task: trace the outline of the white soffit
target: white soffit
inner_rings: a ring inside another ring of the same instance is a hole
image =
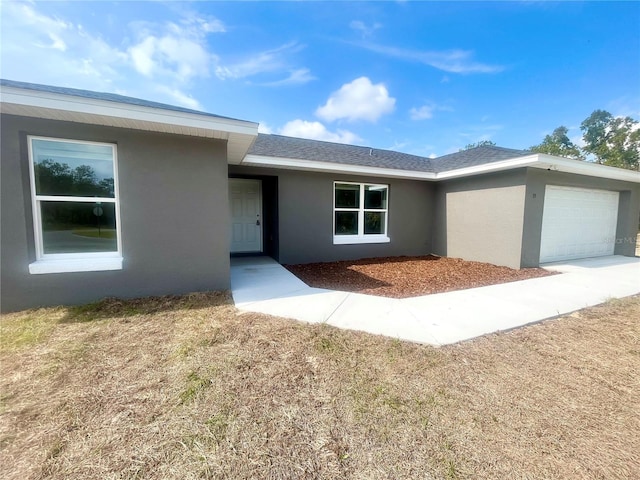
[[[240,163],[257,137],[258,131],[258,123],[207,115],[117,102],[7,86],[2,86],[0,100],[2,104],[2,113],[115,127],[226,140],[228,141],[228,159],[230,163]]]

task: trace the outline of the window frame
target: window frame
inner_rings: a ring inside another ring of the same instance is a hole
[[[388,184],[383,184],[363,182],[341,181],[333,181],[333,196],[332,200],[333,208],[333,245],[355,244],[376,243],[389,243],[391,238],[388,236],[389,204],[390,196],[389,194],[390,188]],[[359,207],[336,207],[336,188],[338,184],[355,185],[359,187]],[[358,234],[354,234],[336,235],[336,213],[341,211],[350,212],[358,212]],[[378,187],[385,188],[387,193],[386,208],[380,209],[365,208],[365,187]],[[364,234],[364,220],[366,212],[383,212],[385,215],[384,232],[380,234]]]
[[[27,135],[27,140],[33,222],[36,261],[29,264],[29,273],[34,274],[117,270],[122,269],[122,230],[120,217],[117,144],[111,143],[31,135]],[[114,197],[92,197],[53,195],[37,195],[35,173],[34,149],[33,144],[34,140],[42,140],[54,142],[87,145],[97,145],[110,147],[112,153],[114,181]],[[113,203],[115,211],[116,237],[116,251],[112,252],[44,253],[41,203],[46,201],[82,203]]]

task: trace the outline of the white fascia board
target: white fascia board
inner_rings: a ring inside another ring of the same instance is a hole
[[[327,162],[304,160],[289,158],[263,156],[248,154],[240,164],[241,165],[325,172],[364,175],[392,178],[400,178],[435,181],[452,179],[519,168],[530,167],[554,171],[560,171],[594,177],[640,183],[640,172],[633,171],[576,160],[536,153],[531,155],[470,167],[437,173],[400,170],[377,167],[373,167],[339,164]]]
[[[544,154],[538,154],[536,162],[531,167],[554,171],[571,173],[588,176],[602,178],[624,181],[635,183],[640,183],[640,172],[613,167],[580,160],[575,160]]]
[[[531,166],[536,162],[537,155],[530,155],[532,156],[519,157],[512,159],[485,164],[442,172],[436,174],[436,178],[439,180],[443,180],[462,177],[513,169]]]
[[[386,168],[351,165],[317,161],[304,160],[289,158],[273,157],[249,154],[242,161],[241,165],[289,169],[322,172],[364,175],[392,178],[402,178],[428,180],[434,180],[436,177],[435,173],[414,171],[390,169]]]
[[[191,128],[198,128],[240,134],[257,135],[258,123],[171,110],[75,96],[56,93],[10,87],[2,87],[0,94],[0,101],[4,104],[64,111],[85,115],[103,116],[186,127]]]

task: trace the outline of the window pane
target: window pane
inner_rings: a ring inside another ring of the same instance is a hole
[[[117,252],[117,247],[115,212],[115,203],[51,202],[40,202],[41,208],[44,254],[100,252]]]
[[[364,234],[384,234],[385,232],[386,213],[382,212],[365,212],[364,221]]]
[[[340,184],[335,184],[335,208],[359,208],[360,192],[360,185]]]
[[[43,195],[87,196],[114,197],[114,166],[113,151],[112,146],[36,139],[32,139],[32,145],[36,190],[36,194]]]
[[[335,235],[358,235],[358,212],[335,212]]]
[[[387,209],[387,187],[369,185],[365,185],[365,202],[364,209]]]

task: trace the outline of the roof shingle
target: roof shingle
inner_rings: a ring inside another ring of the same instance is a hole
[[[363,166],[423,172],[432,172],[431,160],[423,157],[387,150],[383,150],[366,147],[335,143],[276,135],[259,134],[255,143],[248,153],[262,156],[327,162],[331,163]]]
[[[439,157],[433,159],[394,151],[377,149],[366,147],[275,135],[260,134],[249,153],[262,156],[327,162],[331,163],[423,172],[436,173],[495,162],[529,155],[533,152],[492,146],[482,146]]]

